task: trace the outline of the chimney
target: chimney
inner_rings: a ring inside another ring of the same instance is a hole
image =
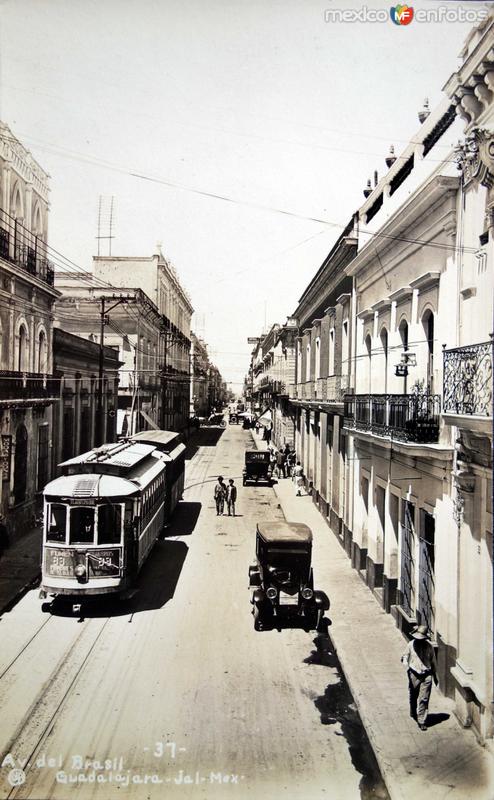
[[[363,191],[365,198],[369,197],[369,196],[372,192],[371,180],[369,179],[368,179],[366,188]]]
[[[425,120],[426,120],[430,113],[429,105],[429,101],[427,97],[424,100],[423,106],[422,110],[419,111],[418,116],[420,123],[423,124]]]
[[[389,153],[385,160],[387,166],[389,170],[396,160],[395,152],[394,150],[394,146],[390,144],[390,148]]]
[[[374,188],[377,187],[378,183],[378,172],[376,169],[374,172]]]

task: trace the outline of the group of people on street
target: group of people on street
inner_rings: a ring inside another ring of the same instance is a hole
[[[237,498],[237,489],[234,483],[234,479],[229,479],[228,485],[225,484],[223,476],[219,475],[214,490],[214,498],[216,506],[216,515],[224,515],[224,507],[226,502],[227,508],[228,516],[235,516],[235,505]]]
[[[296,457],[296,453],[287,442],[284,448],[277,450],[273,447],[269,447],[270,457],[270,462],[273,475],[278,478],[292,478],[297,496],[301,496],[305,481],[303,470],[300,462]]]

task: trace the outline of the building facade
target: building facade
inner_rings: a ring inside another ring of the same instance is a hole
[[[57,319],[64,330],[97,344],[98,348],[101,338],[101,322],[103,318],[104,345],[116,348],[119,362],[118,389],[118,402],[115,421],[117,435],[131,434],[143,430],[162,427],[164,416],[164,404],[163,377],[165,365],[165,324],[156,306],[141,289],[131,288],[112,289],[102,286],[89,276],[83,277],[57,273],[56,284],[62,295],[57,304]],[[95,441],[102,444],[107,434],[113,435],[113,428],[109,425],[107,392],[112,379],[103,369],[102,395],[99,394],[99,368],[97,374],[95,422],[96,426]]]
[[[136,275],[140,287],[158,310],[163,322],[162,412],[159,427],[169,430],[181,431],[188,425],[190,406],[190,348],[191,318],[194,310],[189,297],[181,285],[175,269],[160,251],[151,257],[94,257],[93,262],[94,275],[97,280],[119,288],[135,285]]]
[[[60,379],[60,393],[59,400],[54,409],[53,463],[52,474],[57,474],[57,467],[61,462],[88,451],[98,444],[98,424],[100,345],[56,327],[53,333],[53,363],[55,372]],[[116,442],[117,430],[118,388],[120,360],[118,347],[105,346],[103,356],[104,383],[102,396],[103,442]]]
[[[352,565],[406,636],[418,622],[429,627],[437,647],[440,689],[455,700],[458,717],[484,741],[493,736],[492,567],[492,379],[494,152],[494,13],[471,33],[461,54],[462,64],[444,86],[445,97],[436,109],[419,113],[420,127],[397,158],[391,150],[383,177],[367,184],[365,200],[304,293],[293,316],[297,318],[296,376],[290,397],[297,419],[295,442],[314,501],[346,549]],[[252,365],[253,383],[264,369],[258,348]]]
[[[53,407],[59,396],[59,382],[53,373],[52,344],[54,304],[59,294],[54,288],[53,264],[48,260],[46,239],[48,227],[49,195],[48,176],[13,134],[7,126],[0,122],[0,417],[2,480],[0,513],[5,520],[8,536],[12,539],[31,527],[41,506],[40,498],[43,487],[51,477],[53,426]]]

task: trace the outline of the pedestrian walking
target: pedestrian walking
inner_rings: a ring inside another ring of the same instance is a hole
[[[293,472],[295,464],[296,455],[294,450],[289,449],[286,462],[287,464],[287,476],[289,477],[293,477]]]
[[[302,466],[298,460],[296,464],[293,471],[293,479],[295,484],[296,496],[301,496],[301,491],[304,483],[303,470]]]
[[[278,478],[286,477],[286,466],[285,468],[286,461],[286,457],[283,451],[279,450],[276,455],[276,462],[277,474]]]
[[[429,639],[427,625],[419,625],[412,634],[412,639],[409,643],[406,650],[401,659],[407,668],[409,687],[410,716],[418,723],[419,728],[423,731],[427,730],[426,722],[433,679],[436,686],[438,682],[437,675],[437,667],[434,649]]]
[[[216,515],[223,515],[224,509],[224,504],[226,496],[227,489],[224,483],[223,476],[220,475],[214,488],[214,497],[216,505]]]
[[[229,515],[235,516],[235,505],[237,497],[237,489],[235,485],[233,479],[229,479],[229,484],[226,488],[226,500],[228,512],[228,516]]]
[[[266,436],[266,440],[268,443],[269,444],[271,440],[271,427],[266,427],[265,430]]]

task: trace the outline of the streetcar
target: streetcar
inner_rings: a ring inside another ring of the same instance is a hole
[[[111,594],[127,597],[137,575],[182,495],[184,483],[185,447],[178,433],[157,430],[139,433],[122,442],[103,445],[60,464],[61,476],[47,484],[44,490],[44,517],[41,588],[40,597],[67,595],[72,597]]]

